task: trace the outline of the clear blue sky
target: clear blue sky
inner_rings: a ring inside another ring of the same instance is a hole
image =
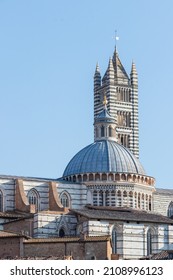
[[[173,20],[173,0],[158,1],[154,0],[126,0],[122,1],[110,0],[89,0],[85,1],[77,0],[53,0],[49,1],[41,0],[0,0],[0,121],[0,174],[52,178],[57,178],[61,176],[67,164],[74,154],[93,141],[93,77],[96,63],[98,60],[103,75],[114,50],[114,32],[117,28],[119,37],[118,46],[119,55],[128,73],[130,72],[132,60],[135,61],[139,77],[139,114],[140,136],[140,159],[148,174],[156,178],[157,187],[173,188],[173,147],[173,122],[173,91],[172,87],[173,75],[173,38],[172,34]]]

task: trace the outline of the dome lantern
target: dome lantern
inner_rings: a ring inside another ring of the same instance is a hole
[[[107,106],[107,102],[106,95],[104,95],[103,105],[103,109],[99,115],[95,118],[94,125],[94,140],[97,141],[104,140],[108,140],[117,141],[116,132],[116,124],[115,120],[110,114],[108,111]]]

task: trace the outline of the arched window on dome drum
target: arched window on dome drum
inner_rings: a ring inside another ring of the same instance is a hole
[[[76,182],[76,176],[74,174],[73,178],[73,182]]]
[[[64,207],[70,207],[70,204],[68,195],[65,193],[63,193],[60,198],[61,199],[61,203],[63,206]]]
[[[28,193],[28,200],[30,205],[35,205],[35,210],[38,211],[39,210],[38,195],[36,191],[32,189],[32,191],[31,189]]]
[[[0,212],[3,212],[3,194],[1,190],[0,191]]]
[[[109,181],[113,181],[114,177],[112,173],[109,173],[108,178]]]
[[[168,217],[173,218],[173,201],[171,201],[168,207],[168,209],[167,213]]]
[[[113,228],[112,235],[112,250],[113,254],[116,254],[117,252],[117,231],[114,229]]]
[[[82,182],[82,176],[80,175],[79,174],[77,178],[78,182]]]
[[[105,129],[103,125],[101,128],[101,137],[104,137],[105,135]]]
[[[94,180],[94,176],[91,172],[89,175],[89,181],[93,181]]]
[[[102,180],[105,181],[107,180],[107,175],[108,174],[104,173],[102,175]]]

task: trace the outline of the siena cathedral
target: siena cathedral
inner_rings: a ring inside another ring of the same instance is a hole
[[[52,179],[12,176],[0,176],[0,230],[2,231],[7,223],[13,228],[17,224],[22,230],[21,216],[24,215],[26,219],[31,213],[33,218],[29,228],[23,228],[25,234],[34,238],[48,238],[78,236],[82,233],[88,236],[102,236],[109,235],[111,239],[112,253],[117,254],[123,259],[139,259],[171,248],[173,241],[173,189],[160,189],[155,186],[155,179],[147,174],[139,159],[138,99],[138,77],[135,64],[133,62],[130,75],[128,75],[119,57],[116,46],[113,55],[110,59],[105,73],[102,77],[97,63],[94,78],[94,142],[80,150],[68,163],[61,178]]]

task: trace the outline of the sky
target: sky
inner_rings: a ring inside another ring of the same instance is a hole
[[[109,59],[113,54],[115,42],[113,38],[116,30],[119,37],[118,50],[120,58],[127,72],[130,73],[132,60],[135,62],[138,73],[139,83],[139,112],[140,160],[148,175],[156,178],[156,186],[160,188],[173,188],[172,174],[173,170],[173,91],[172,87],[173,75],[173,38],[172,34],[173,18],[173,0],[130,0],[89,0],[85,1],[77,0],[46,0],[0,0],[0,159],[0,174],[22,176],[49,178],[56,178],[61,177],[66,166],[70,160],[80,149],[93,142],[93,75],[98,61],[102,76],[107,68]]]

